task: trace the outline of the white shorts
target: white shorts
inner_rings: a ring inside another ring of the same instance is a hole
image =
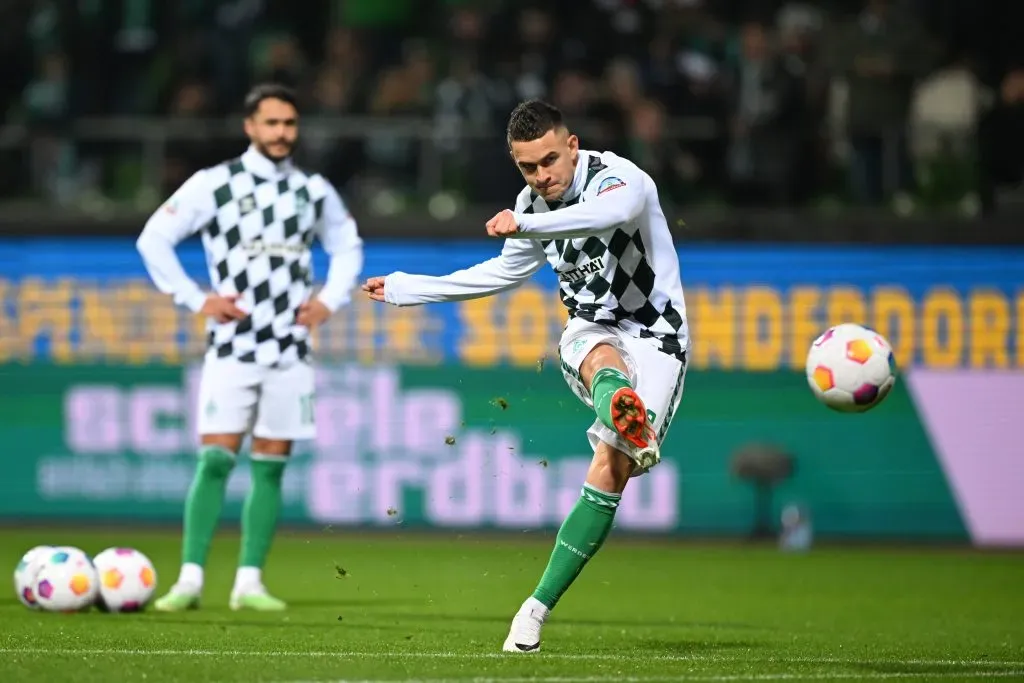
[[[256,437],[279,440],[307,440],[315,437],[314,412],[314,370],[309,362],[298,362],[285,367],[276,368],[241,362],[233,358],[217,358],[207,357],[204,362],[200,381],[197,426],[200,434],[251,434]]]
[[[563,376],[575,395],[588,407],[593,408],[591,396],[579,375],[580,365],[594,347],[604,342],[619,350],[634,388],[646,406],[649,422],[654,430],[659,444],[663,442],[682,397],[686,366],[680,359],[659,350],[657,340],[636,338],[613,326],[593,323],[574,317],[568,323],[563,333],[559,346],[560,363]],[[634,448],[615,431],[604,425],[598,418],[586,432],[592,449],[602,442],[628,454]],[[634,476],[645,473],[639,470],[634,472]]]

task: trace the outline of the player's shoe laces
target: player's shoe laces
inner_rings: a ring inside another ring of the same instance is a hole
[[[660,450],[652,428],[648,422],[646,408],[638,394],[630,387],[622,387],[613,395],[611,405],[612,419],[619,434],[636,448],[630,455],[642,469],[648,469],[660,462]]]
[[[550,613],[549,609],[539,601],[531,596],[524,603],[513,619],[510,630],[502,648],[504,652],[521,653],[534,653],[540,651],[540,633],[544,622]]]
[[[177,612],[195,609],[198,609],[200,596],[199,591],[186,586],[180,586],[176,584],[170,590],[167,594],[156,600],[153,604],[154,610],[164,612]]]
[[[274,611],[283,611],[287,607],[286,603],[270,595],[262,585],[241,589],[234,589],[231,594],[229,605],[230,609],[236,611],[244,609],[267,612]]]

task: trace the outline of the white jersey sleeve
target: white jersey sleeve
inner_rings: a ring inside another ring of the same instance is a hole
[[[333,186],[325,181],[326,191],[322,218],[318,226],[318,237],[330,259],[325,285],[317,297],[330,311],[334,312],[350,301],[352,292],[363,266],[363,244],[359,235],[356,222]]]
[[[528,213],[521,210],[513,213],[520,231],[511,238],[528,239],[548,239],[582,237],[602,233],[614,227],[634,220],[642,213],[646,202],[648,177],[633,164],[622,162],[604,169],[595,176],[584,191],[580,202],[551,211],[540,213]]]
[[[529,240],[506,240],[502,250],[497,257],[471,267],[441,277],[407,274],[400,271],[385,277],[384,297],[387,303],[402,306],[479,298],[495,294],[519,286],[547,263],[546,254],[538,242]],[[528,188],[517,197],[516,210],[522,210],[529,202]]]
[[[197,283],[186,274],[175,252],[176,245],[194,234],[215,217],[217,208],[205,171],[201,170],[189,178],[148,220],[137,241],[136,245],[148,272],[157,288],[163,293],[172,295],[176,304],[184,306],[197,313],[205,303],[206,295]]]
[[[500,254],[496,257],[471,267],[443,276],[414,275],[401,272],[392,273],[385,278],[384,296],[386,302],[400,306],[463,300],[489,296],[519,286],[547,263],[545,252],[536,242],[525,240],[507,240]]]

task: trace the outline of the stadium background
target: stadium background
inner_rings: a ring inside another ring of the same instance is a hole
[[[508,204],[521,183],[503,151],[503,119],[518,98],[539,95],[562,105],[587,147],[621,151],[649,171],[660,184],[679,250],[695,343],[682,410],[666,446],[666,462],[627,497],[617,523],[632,532],[744,536],[752,531],[757,499],[750,484],[733,475],[733,459],[745,446],[770,446],[793,456],[796,468],[772,496],[772,523],[789,502],[806,506],[820,535],[1024,545],[1019,405],[1024,394],[1024,247],[1019,236],[1023,85],[1013,2],[892,2],[901,30],[877,41],[858,31],[860,2],[815,3],[588,0],[543,3],[364,1],[310,3],[125,1],[3,4],[0,177],[0,435],[5,445],[0,517],[4,522],[176,522],[193,467],[195,370],[202,350],[201,323],[152,289],[132,244],[148,213],[193,170],[242,150],[238,103],[250,83],[272,77],[296,85],[303,95],[302,162],[329,175],[354,210],[367,245],[365,275],[401,270],[440,273],[490,257],[497,246],[480,238],[483,219]],[[300,525],[524,530],[554,528],[575,499],[586,460],[585,415],[549,361],[563,320],[552,274],[544,273],[524,288],[491,300],[397,311],[357,300],[318,333],[320,437],[304,447],[287,473],[286,519]],[[894,342],[901,372],[896,391],[879,410],[857,417],[833,415],[813,401],[801,372],[804,349],[824,326],[849,319],[874,325]],[[378,425],[340,422],[353,387],[368,390],[382,416]],[[864,76],[864,55],[896,55],[906,78]],[[202,252],[195,241],[180,249],[188,271],[205,282]],[[234,476],[228,513],[237,519],[248,476],[242,466]]]

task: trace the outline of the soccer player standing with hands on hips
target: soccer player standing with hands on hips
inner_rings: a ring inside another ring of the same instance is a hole
[[[507,129],[508,150],[527,184],[518,197],[514,211],[503,210],[486,223],[488,236],[506,239],[498,257],[439,278],[399,272],[368,279],[362,287],[373,300],[401,306],[469,299],[497,294],[520,285],[548,262],[559,276],[561,298],[570,315],[559,344],[560,365],[565,380],[577,397],[596,412],[596,420],[587,432],[594,454],[579,500],[560,528],[554,549],[539,584],[514,617],[503,650],[510,652],[536,652],[540,649],[541,629],[552,609],[606,539],[628,479],[645,473],[660,462],[660,447],[680,402],[687,364],[689,337],[677,253],[652,179],[633,163],[612,153],[580,150],[577,138],[566,129],[559,109],[537,100],[522,103],[512,112]]]
[[[245,100],[244,130],[251,144],[241,157],[196,172],[150,218],[136,243],[149,273],[159,290],[173,296],[176,303],[207,317],[208,340],[199,392],[198,429],[201,443],[197,470],[184,505],[183,562],[177,583],[153,605],[157,610],[175,611],[197,607],[203,587],[205,561],[221,514],[228,481],[246,434],[251,434],[251,486],[244,503],[241,522],[242,539],[238,570],[229,602],[231,609],[282,610],[286,605],[266,592],[261,573],[275,533],[281,502],[282,477],[294,440],[314,438],[314,379],[309,341],[310,331],[349,301],[363,263],[362,244],[355,223],[335,189],[320,175],[303,171],[289,160],[298,135],[298,112],[293,91],[270,83],[253,88]],[[209,294],[187,276],[174,251],[176,244],[200,232],[213,289]],[[325,284],[316,298],[311,297],[312,275],[310,246],[316,237],[331,258]]]

